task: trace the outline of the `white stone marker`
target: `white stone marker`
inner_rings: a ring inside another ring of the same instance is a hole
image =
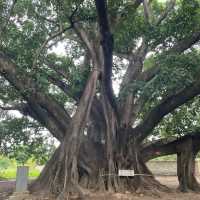
[[[27,192],[28,186],[28,167],[24,166],[19,166],[21,167],[17,167],[17,171],[16,184],[16,192]]]

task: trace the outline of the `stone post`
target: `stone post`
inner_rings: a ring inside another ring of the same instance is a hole
[[[9,200],[22,200],[27,199],[27,200],[29,199],[28,184],[28,170],[29,168],[25,166],[20,166],[18,167],[17,168],[16,185],[16,189],[12,196],[10,196]]]

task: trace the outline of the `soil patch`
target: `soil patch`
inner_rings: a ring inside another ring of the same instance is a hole
[[[113,194],[109,193],[95,193],[91,194],[88,198],[88,200],[154,200],[158,199],[165,200],[200,200],[200,194],[198,193],[190,192],[192,193],[181,193],[176,190],[178,183],[177,177],[173,176],[158,176],[160,177],[156,177],[162,184],[166,185],[173,190],[172,191],[171,193],[160,193],[159,196],[146,196],[142,194],[132,194],[128,192],[124,194],[118,193]],[[0,182],[0,200],[6,200],[7,198],[12,192],[14,188],[15,184],[15,182],[11,181],[2,181],[4,182]],[[46,200],[51,198],[38,196],[33,196],[33,200]],[[74,200],[77,198],[73,198]]]

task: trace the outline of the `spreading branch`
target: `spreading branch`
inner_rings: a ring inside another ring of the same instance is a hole
[[[40,105],[33,101],[29,101],[27,104],[26,111],[25,109],[22,113],[23,115],[25,111],[26,113],[24,114],[28,115],[37,121],[43,126],[46,127],[55,138],[59,140],[57,141],[62,141],[66,135],[66,127],[65,127],[61,124],[59,120],[56,119],[51,115],[43,108]]]
[[[155,66],[151,68],[142,72],[139,76],[138,80],[141,81],[147,82],[151,80],[153,79],[151,78],[154,78],[156,74],[158,74],[160,70],[160,66]]]
[[[45,64],[49,67],[47,68],[49,68],[55,72],[58,76],[65,79],[66,80],[70,79],[69,78],[69,75],[64,69],[59,67],[55,64],[47,60],[45,60],[44,63]]]
[[[182,40],[177,42],[172,48],[168,50],[168,53],[182,53],[186,50],[190,48],[200,40],[200,32],[198,31],[194,33],[193,32],[192,37],[189,37],[185,38]],[[126,111],[130,114],[126,116],[128,117],[128,119],[133,122],[136,118],[135,117],[148,99],[149,98],[142,99],[143,97],[139,98],[138,98],[132,106],[127,109],[126,106],[124,112],[125,114],[126,110],[132,110],[132,112]],[[132,78],[136,77],[137,80],[139,80],[147,82],[151,80],[155,77],[155,75],[159,73],[160,69],[160,66],[157,65],[143,72],[137,73],[139,75],[135,76]],[[127,71],[124,77],[123,83],[125,84],[125,80],[126,80],[126,84],[128,84],[128,80],[132,81],[131,77],[131,75],[134,71],[133,69],[132,71],[127,69]],[[132,65],[137,69],[137,62],[136,62]],[[134,99],[134,95],[138,93],[135,90],[132,96]],[[143,63],[141,61],[140,64],[138,66],[142,67],[143,65]],[[126,100],[126,103],[127,105],[127,101]],[[125,77],[127,76],[128,78]],[[126,99],[129,100],[128,98]],[[132,118],[133,120],[130,119]]]
[[[130,55],[129,56],[129,64],[123,79],[122,84],[121,83],[122,88],[127,86],[130,82],[135,80],[137,79],[139,74],[142,72],[143,66],[143,62],[147,53],[148,49],[147,43],[146,42],[144,38],[142,42],[142,43],[138,49]]]
[[[70,25],[68,27],[64,28],[62,24],[63,23],[59,23],[59,31],[53,34],[48,38],[47,39],[36,52],[35,56],[34,57],[33,64],[33,68],[36,67],[36,64],[39,57],[41,53],[49,42],[56,38],[60,36],[67,31],[73,28],[75,23],[74,21],[74,17],[77,11],[78,11],[79,5],[76,5],[76,8],[72,11],[71,15],[67,17],[69,21]]]
[[[66,129],[68,128],[69,123],[71,119],[70,115],[67,112],[62,105],[61,105],[54,99],[49,95],[48,96],[38,89],[36,82],[29,76],[27,74],[23,74],[23,75],[17,70],[17,66],[6,56],[1,51],[0,53],[0,74],[9,81],[12,86],[18,91],[27,102],[33,104],[33,103],[37,104],[51,116],[56,120],[57,120],[60,125]]]
[[[42,125],[46,127],[52,134],[52,135],[61,142],[64,137],[65,130],[50,116],[48,113],[37,104],[36,103],[32,103],[28,102],[30,103],[21,103],[10,106],[0,106],[0,110],[1,109],[5,111],[12,111],[14,110],[19,111],[22,115],[31,117],[32,118],[37,121]]]
[[[0,109],[6,111],[14,111],[15,110],[25,114],[26,115],[27,115],[26,112],[27,104],[25,103],[18,103],[20,104],[11,105],[13,106],[8,106],[0,105]]]
[[[189,48],[190,48],[196,43],[200,40],[200,31],[196,31],[198,32],[194,32],[190,37],[187,37],[177,42],[170,50],[170,51],[178,53],[182,53],[183,52]]]
[[[76,23],[74,25],[74,30],[76,34],[84,44],[89,52],[92,59],[93,59],[94,63],[94,64],[98,62],[97,60],[97,56],[94,50],[94,47],[92,42],[89,38],[89,36],[86,30],[84,30],[84,28],[80,25],[82,24]]]
[[[195,151],[199,151],[200,147],[200,134],[199,132],[195,132],[193,133],[189,133],[184,136],[177,138],[173,137],[173,138],[160,139],[148,144],[142,148],[141,152],[143,156],[142,156],[145,162],[146,162],[154,158],[164,156],[175,154],[176,154],[180,151],[179,146],[187,140],[190,139],[192,140],[193,148]]]
[[[163,118],[165,116],[171,112],[175,109],[182,105],[196,96],[200,94],[200,80],[198,80],[191,84],[192,85],[186,87],[179,92],[170,96],[163,101],[149,112],[146,117],[141,124],[138,125],[134,130],[137,134],[138,132],[138,137],[139,141],[141,141],[147,137],[151,132],[153,129]]]

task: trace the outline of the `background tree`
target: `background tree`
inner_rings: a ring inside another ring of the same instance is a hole
[[[0,154],[7,157],[11,158],[15,158],[18,164],[25,164],[30,158],[34,160],[39,164],[44,164],[51,156],[55,149],[55,142],[49,133],[46,131],[36,123],[25,117],[16,117],[16,113],[14,116],[6,114],[6,119],[1,118],[0,127],[0,133],[1,131],[0,140]]]

